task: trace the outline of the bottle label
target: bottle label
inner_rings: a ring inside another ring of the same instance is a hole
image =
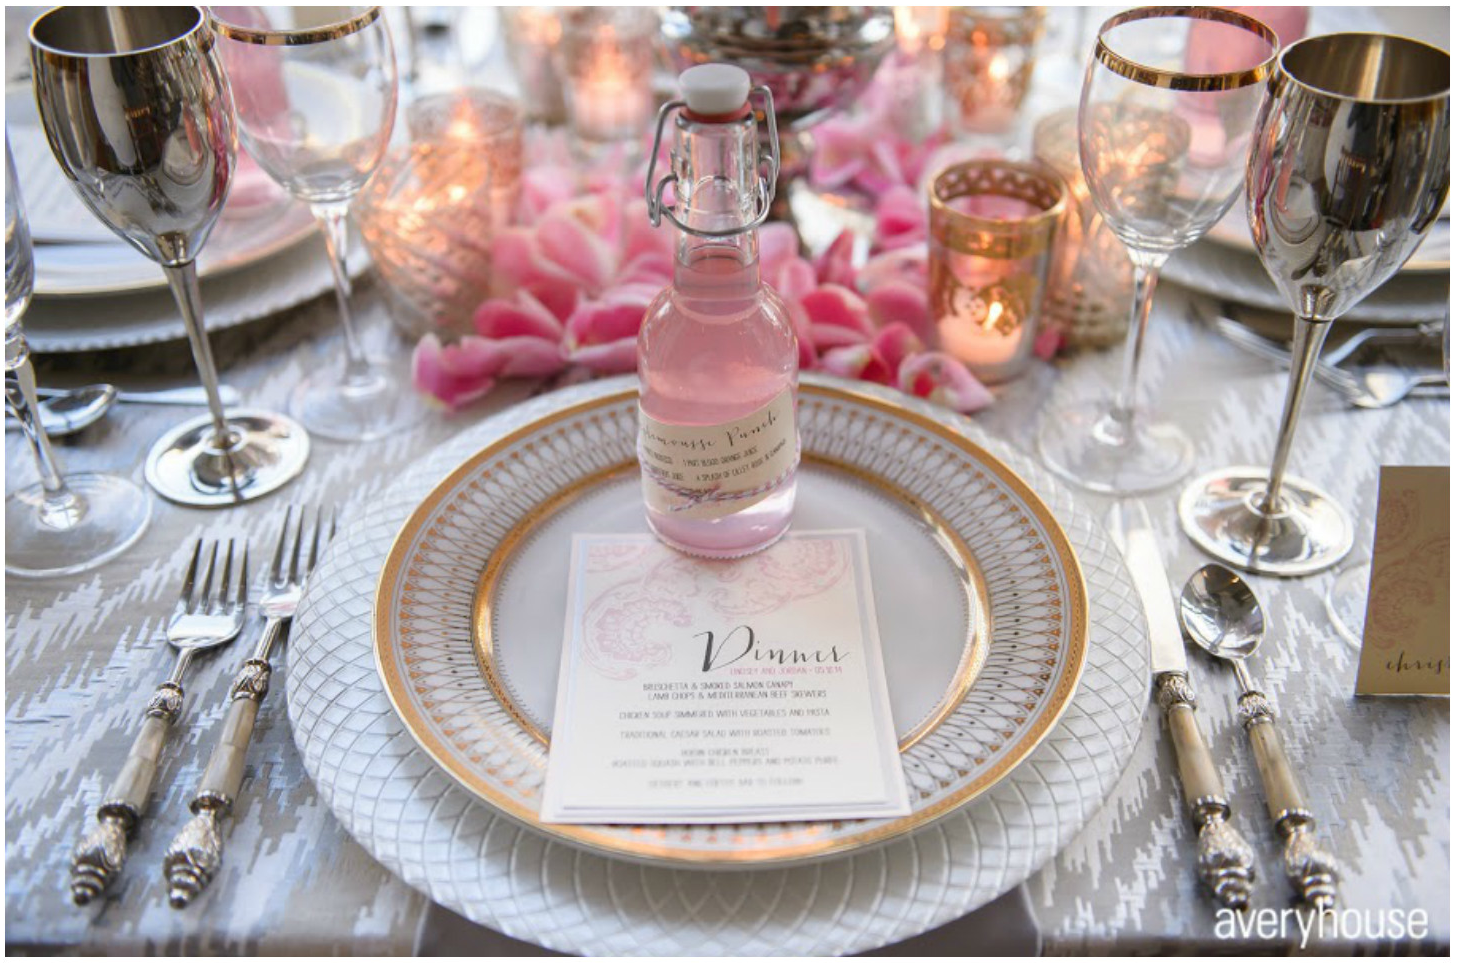
[[[652,510],[685,518],[712,519],[731,515],[750,507],[777,491],[796,469],[800,455],[793,388],[787,388],[766,405],[737,421],[716,425],[674,425],[657,421],[640,408],[638,450],[646,502]]]

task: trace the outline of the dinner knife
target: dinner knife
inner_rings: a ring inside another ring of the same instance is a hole
[[[1111,507],[1108,528],[1122,552],[1146,614],[1151,648],[1151,666],[1156,698],[1164,714],[1175,748],[1181,785],[1192,825],[1198,832],[1197,875],[1223,906],[1239,910],[1249,904],[1254,874],[1254,850],[1231,823],[1232,808],[1196,718],[1196,695],[1189,679],[1184,640],[1177,618],[1175,603],[1149,516],[1142,504],[1127,500]]]

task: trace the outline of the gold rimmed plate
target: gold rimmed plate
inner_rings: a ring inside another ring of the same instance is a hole
[[[644,531],[634,451],[637,403],[635,392],[622,389],[559,407],[485,447],[436,486],[407,519],[385,560],[375,595],[373,645],[384,688],[408,732],[448,775],[487,804],[544,834],[605,854],[669,864],[720,867],[777,865],[846,852],[885,841],[933,822],[999,783],[1047,735],[1072,697],[1086,656],[1088,612],[1084,581],[1070,543],[1045,505],[1021,479],[992,455],[941,423],[849,386],[817,379],[801,387],[799,414],[804,455],[794,524],[801,529],[862,528],[867,535],[875,600],[902,760],[913,801],[911,815],[891,819],[714,826],[572,826],[543,824],[538,820],[566,601],[567,567],[571,533]]]

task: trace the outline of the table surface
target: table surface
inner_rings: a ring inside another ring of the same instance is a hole
[[[183,913],[169,909],[159,866],[210,751],[232,670],[259,630],[255,621],[235,645],[196,661],[186,712],[168,744],[150,811],[135,838],[127,871],[109,898],[80,910],[66,893],[69,854],[131,742],[145,697],[171,666],[161,634],[194,538],[247,537],[261,558],[291,503],[361,504],[457,431],[545,386],[511,382],[456,417],[437,415],[401,436],[361,446],[317,440],[306,473],[288,488],[255,504],[213,512],[156,502],[152,528],[125,555],[82,577],[6,581],[6,942],[14,950],[126,953],[404,953],[441,947],[443,927],[479,950],[519,951],[520,944],[471,942],[471,929],[386,872],[342,830],[307,780],[290,734],[279,677],[262,711],[221,874],[209,892]],[[1342,906],[1363,910],[1424,910],[1432,946],[1448,946],[1450,922],[1450,749],[1448,700],[1353,698],[1356,657],[1328,623],[1323,601],[1335,571],[1297,580],[1254,579],[1268,612],[1269,636],[1254,667],[1280,708],[1282,733],[1325,837],[1346,869]],[[1192,874],[1193,840],[1182,814],[1173,755],[1155,713],[1149,712],[1130,767],[1089,825],[1016,896],[1045,952],[1229,949]],[[1196,440],[1197,469],[1267,462],[1287,377],[1187,320],[1189,295],[1172,285],[1159,292],[1142,377],[1142,397]],[[1353,561],[1367,558],[1379,465],[1449,464],[1449,403],[1418,399],[1378,412],[1352,409],[1319,385],[1310,394],[1292,457],[1293,472],[1322,483],[1359,521]],[[341,349],[333,305],[326,299],[213,338],[223,377],[254,405],[282,409],[301,378],[340,365]],[[1236,713],[1234,679],[1203,661],[1192,666],[1209,740],[1242,829],[1258,850],[1257,907],[1286,907],[1288,899],[1255,768]],[[1104,394],[1118,373],[1117,351],[1036,366],[975,420],[1014,449],[1028,451],[1038,418],[1048,407]],[[142,481],[142,460],[152,441],[184,414],[178,409],[130,406],[57,447],[68,470],[105,469]],[[59,386],[106,380],[137,389],[191,384],[193,368],[184,346],[40,359],[40,381]],[[1180,579],[1206,561],[1178,531],[1172,490],[1147,498],[1172,578]],[[378,290],[369,282],[357,289],[357,305],[381,350],[403,362],[408,350],[390,335]],[[35,482],[35,467],[17,433],[6,440],[6,493]],[[950,930],[941,948],[969,948],[969,930]]]

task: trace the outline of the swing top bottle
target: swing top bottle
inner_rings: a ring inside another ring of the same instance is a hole
[[[674,124],[670,172],[656,184],[651,162],[646,185],[651,221],[669,218],[677,232],[673,281],[648,308],[638,339],[640,402],[638,450],[648,524],[662,541],[689,554],[714,558],[738,557],[758,551],[777,541],[790,525],[800,451],[795,417],[798,355],[795,333],[784,303],[760,278],[757,229],[768,213],[779,168],[770,91],[762,87],[772,150],[763,167],[748,73],[727,64],[692,67],[680,77],[685,99],[666,105],[660,114],[658,137],[671,116]],[[672,186],[672,208],[662,199]]]

